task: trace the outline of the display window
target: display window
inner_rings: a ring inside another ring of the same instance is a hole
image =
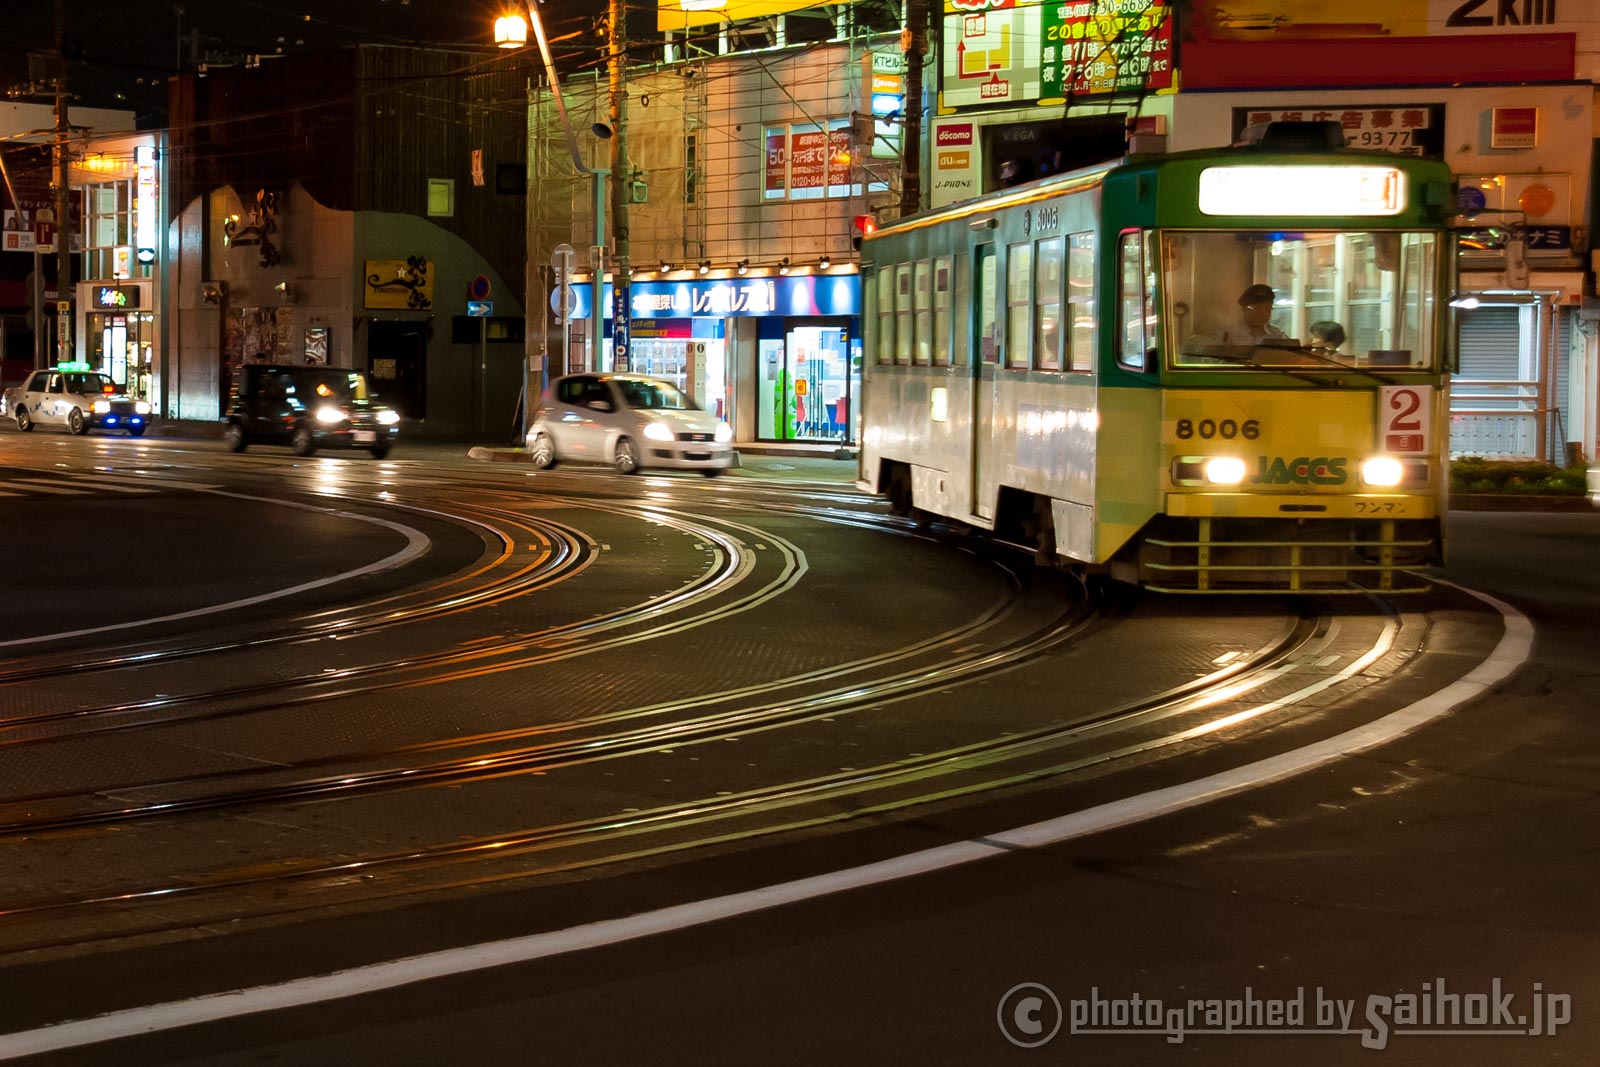
[[[855,440],[856,409],[860,390],[860,341],[851,335],[849,318],[825,318],[821,319],[789,319],[764,323],[759,340],[758,437],[765,440],[826,441]]]

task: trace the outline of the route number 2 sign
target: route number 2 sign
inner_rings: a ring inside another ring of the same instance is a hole
[[[1384,452],[1393,455],[1426,455],[1429,449],[1432,388],[1427,386],[1386,386],[1381,389],[1379,418],[1381,447]]]

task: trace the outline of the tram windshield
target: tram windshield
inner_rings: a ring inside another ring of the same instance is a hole
[[[1436,309],[1439,244],[1434,233],[1346,232],[1166,231],[1162,241],[1168,336],[1173,367],[1191,369],[1292,367],[1297,371],[1350,369],[1433,370],[1437,367]]]

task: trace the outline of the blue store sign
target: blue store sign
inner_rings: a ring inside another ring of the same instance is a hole
[[[649,282],[634,282],[624,288],[634,319],[751,316],[856,316],[861,313],[860,278],[857,274]],[[576,306],[571,318],[589,318],[591,284],[575,284]],[[601,291],[609,305],[615,298],[609,283]]]

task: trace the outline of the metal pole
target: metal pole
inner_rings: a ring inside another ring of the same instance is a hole
[[[609,118],[612,129],[610,171],[615,176],[611,189],[613,244],[612,253],[613,299],[613,369],[624,371],[631,369],[631,331],[628,327],[629,310],[630,248],[629,202],[631,178],[626,151],[627,104],[625,82],[628,41],[626,20],[627,4],[622,0],[609,0],[608,82],[609,86]]]
[[[58,314],[57,363],[73,360],[70,306],[73,298],[71,249],[72,229],[70,215],[70,165],[68,149],[70,130],[66,89],[66,63],[64,48],[66,16],[64,0],[55,0],[55,145],[55,204],[58,268]]]
[[[605,176],[609,172],[601,167],[591,170],[594,226],[593,278],[591,308],[590,364],[588,369],[592,372],[602,371],[603,340],[602,335],[604,316],[602,295],[605,264]]]

